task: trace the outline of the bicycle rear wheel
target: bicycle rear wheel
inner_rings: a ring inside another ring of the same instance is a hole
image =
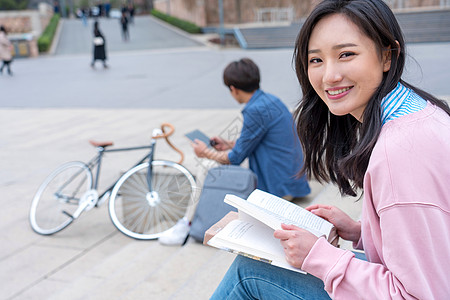
[[[91,171],[87,165],[81,162],[69,162],[60,166],[47,177],[41,185],[35,195],[32,202],[29,218],[32,229],[36,232],[43,235],[51,235],[67,227],[73,220],[72,215],[78,207],[79,200],[87,190],[91,189],[93,184]]]
[[[194,199],[196,186],[194,178],[188,170],[182,166],[176,163],[167,161],[152,161],[152,192],[149,188],[147,182],[147,174],[149,167],[148,163],[141,164],[131,169],[120,178],[114,187],[111,194],[109,205],[109,212],[112,222],[122,233],[136,239],[156,239],[164,232],[172,227],[184,216],[189,205],[191,205]]]

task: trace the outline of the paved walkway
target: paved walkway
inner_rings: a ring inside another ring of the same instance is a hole
[[[0,171],[1,186],[0,237],[0,299],[54,299],[58,300],[87,299],[208,299],[235,256],[191,241],[184,247],[163,247],[156,241],[137,241],[120,234],[111,223],[106,205],[86,212],[68,228],[52,236],[39,236],[31,230],[27,219],[31,200],[38,187],[45,177],[61,163],[73,160],[87,161],[95,152],[87,141],[91,139],[102,140],[114,140],[116,147],[148,144],[151,130],[163,122],[170,122],[175,125],[176,131],[172,140],[186,154],[185,165],[195,174],[202,172],[209,162],[196,159],[183,133],[199,127],[209,135],[221,135],[229,124],[239,125],[239,111],[234,109],[203,110],[201,114],[196,110],[152,109],[100,109],[84,108],[76,109],[0,109],[0,124],[3,128],[0,149],[2,164]],[[106,155],[99,189],[104,188],[140,156],[141,152]],[[351,199],[341,199],[332,187],[325,188],[313,182],[313,194],[300,205],[306,205],[318,198],[325,202],[336,204],[356,218],[359,214],[360,204]],[[157,145],[156,158],[175,160],[179,157],[162,142]]]
[[[0,107],[19,108],[46,108],[88,107],[103,108],[148,108],[215,109],[219,108],[234,109],[239,108],[222,83],[222,70],[231,61],[246,56],[252,58],[260,66],[262,77],[262,88],[280,97],[290,108],[294,107],[301,96],[300,89],[292,66],[292,49],[243,50],[238,48],[222,49],[207,47],[192,40],[199,41],[199,36],[186,37],[149,17],[136,18],[132,41],[128,44],[121,41],[117,28],[116,20],[102,20],[102,26],[117,35],[117,42],[108,41],[108,47],[118,50],[109,52],[109,60],[110,69],[104,70],[100,65],[93,71],[89,66],[91,59],[91,52],[80,49],[74,54],[64,54],[53,56],[44,56],[34,59],[17,59],[12,65],[15,76],[11,78],[5,75],[0,77],[0,90],[8,97],[0,97]],[[408,59],[404,78],[438,96],[450,96],[450,86],[447,81],[450,76],[450,43],[408,44]],[[69,43],[74,50],[84,41],[91,42],[90,29],[84,28],[80,20],[69,20],[68,25],[71,29],[67,34],[75,38],[62,42],[66,34],[61,34],[61,47],[67,48]],[[137,35],[151,25],[160,31],[153,30],[167,46],[154,49],[149,41],[141,50],[132,49],[125,51],[119,51],[120,47],[133,46],[133,39],[148,41],[149,37]],[[169,43],[174,35],[177,36],[179,46],[173,48]],[[82,39],[75,37],[86,29],[89,34]]]
[[[53,236],[46,237],[35,234],[29,226],[27,218],[31,200],[38,186],[49,173],[61,163],[72,160],[88,160],[94,153],[94,149],[87,141],[91,139],[114,141],[117,147],[149,144],[151,130],[164,122],[171,122],[177,127],[172,142],[186,152],[186,165],[194,174],[203,168],[194,157],[188,141],[182,134],[199,126],[209,134],[219,134],[218,130],[239,114],[237,110],[207,110],[205,114],[200,115],[191,110],[127,109],[83,109],[0,109],[2,132],[0,151],[2,166],[0,173],[1,198],[0,227],[0,299],[183,299],[207,299],[231,261],[232,256],[193,242],[185,247],[162,247],[155,241],[137,241],[120,234],[111,223],[106,205],[85,213],[67,229]],[[104,188],[124,170],[137,160],[143,153],[107,154],[102,170],[100,189]],[[163,140],[157,147],[157,158],[178,160],[176,153],[169,151]]]
[[[203,163],[195,158],[184,133],[199,127],[209,135],[220,134],[232,124],[240,124],[240,108],[231,98],[221,81],[222,68],[231,60],[246,56],[255,60],[261,67],[263,88],[281,97],[290,107],[294,106],[300,92],[291,65],[292,50],[243,51],[239,49],[219,49],[196,45],[191,47],[150,49],[110,52],[111,69],[89,69],[90,53],[69,54],[17,60],[13,62],[14,77],[0,76],[0,129],[0,157],[2,164],[0,171],[0,245],[0,299],[207,299],[218,283],[232,260],[233,255],[191,242],[185,247],[163,247],[154,241],[135,241],[119,233],[111,223],[105,206],[89,211],[63,232],[49,237],[38,236],[30,229],[27,218],[31,200],[38,186],[49,172],[61,163],[72,160],[88,160],[95,151],[88,143],[87,139],[114,140],[117,146],[128,146],[148,143],[151,130],[163,122],[171,122],[177,128],[173,140],[186,154],[185,164],[194,174],[203,170]],[[450,95],[448,81],[450,69],[450,44],[421,44],[412,46],[410,52],[422,66],[422,75],[411,61],[406,75],[438,95]],[[331,185],[325,187],[313,182],[313,194],[302,205],[317,201],[337,204],[354,216],[358,216],[360,203],[355,205],[354,199],[341,199]],[[136,159],[134,155],[107,155],[100,185],[104,186]],[[177,159],[162,143],[158,148],[157,158]]]
[[[121,26],[118,19],[108,18],[98,18],[99,27],[105,37],[108,52],[139,51],[152,49],[183,48],[204,46],[202,43],[195,40],[186,35],[183,31],[169,27],[163,22],[155,18],[147,16],[137,16],[135,20],[134,24],[129,25],[130,40],[126,42],[122,41],[121,30]],[[80,19],[63,19],[64,23],[55,52],[56,55],[80,54],[91,54],[92,50],[93,28],[94,19],[88,19],[86,27]]]

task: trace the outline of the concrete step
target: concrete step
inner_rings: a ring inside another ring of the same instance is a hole
[[[450,10],[438,10],[434,11],[410,12],[396,13],[396,17],[403,31],[406,42],[412,43],[421,42],[446,42],[450,41]],[[288,26],[268,27],[244,28],[239,28],[245,43],[247,49],[270,48],[290,48],[294,47],[296,39],[302,25],[301,21]]]
[[[0,215],[0,222],[2,246],[0,250],[0,292],[0,299],[129,299],[208,299],[218,284],[234,258],[234,255],[190,241],[185,247],[163,247],[156,241],[137,241],[123,235],[112,225],[106,205],[87,212],[65,230],[52,236],[45,237],[36,234],[30,229],[27,218],[31,198],[42,180],[57,166],[63,162],[76,159],[85,160],[92,155],[93,150],[86,141],[91,138],[101,140],[113,136],[117,146],[142,144],[142,137],[146,137],[154,126],[165,121],[173,122],[179,130],[174,136],[173,143],[183,149],[190,149],[189,142],[181,133],[200,128],[210,135],[220,134],[225,126],[240,115],[238,110],[210,110],[202,113],[208,115],[207,122],[199,123],[198,111],[132,110],[98,110],[79,109],[51,110],[32,110],[8,111],[2,114],[6,117],[11,116],[11,131],[4,132],[9,145],[17,145],[13,151],[3,148],[8,157],[5,166],[12,174],[2,177],[4,198],[0,200],[4,207]],[[128,166],[136,160],[135,156],[127,153],[124,157],[113,155],[114,163],[105,164],[102,175],[108,181],[117,175],[123,165]],[[311,182],[312,194],[301,201],[301,206],[310,203],[326,188],[316,182]],[[186,151],[186,164],[194,173],[205,168],[199,161],[194,159],[192,151]],[[33,139],[23,127],[22,122],[30,128],[37,122],[41,125],[33,131]],[[162,142],[158,147],[158,156],[167,156],[169,152]],[[62,130],[71,134],[69,138],[63,138]]]
[[[158,244],[154,241],[150,242],[137,241],[131,240],[128,244],[122,247],[112,254],[101,259],[82,275],[76,279],[62,291],[54,295],[49,299],[115,299],[120,298],[125,295],[130,291],[152,272],[156,269],[174,253],[178,249],[162,249],[162,247],[154,247]]]
[[[13,289],[18,292],[17,297],[11,299],[47,299],[65,289],[80,277],[107,258],[126,246],[131,240],[118,232],[104,217],[105,210],[100,209],[87,212],[83,217],[82,222],[76,222],[63,231],[53,236],[45,237],[39,235],[37,241],[25,249],[22,254],[16,254],[8,260],[14,264],[15,282],[10,283]]]
[[[450,41],[450,10],[445,10],[439,11],[420,12],[398,13],[397,12],[396,17],[404,33],[405,39],[408,42],[443,42]]]
[[[245,40],[248,49],[267,48],[289,48],[294,47],[296,36],[297,36],[302,24],[296,23],[288,26],[272,27],[244,28],[240,29],[241,33]]]
[[[136,241],[116,232],[94,248],[70,265],[65,267],[51,275],[34,288],[21,295],[25,299],[32,299],[37,295],[46,295],[48,299],[146,299],[150,297],[154,299],[208,299],[211,295],[234,259],[235,255],[219,250],[205,246],[190,239],[184,247],[170,247],[162,246],[156,241]],[[312,192],[301,204],[306,205],[314,202],[317,195],[323,195],[326,187],[316,182],[311,182]],[[80,234],[78,231],[72,234]]]
[[[43,265],[36,265],[43,272],[35,283],[31,283],[21,295],[20,299],[144,299],[150,298],[155,299],[208,299],[213,292],[234,259],[235,255],[199,244],[191,240],[183,247],[163,247],[156,241],[139,241],[131,239],[118,232],[110,223],[106,207],[100,208],[86,213],[81,220],[59,234],[51,237],[40,237],[31,251],[42,257]],[[310,196],[304,198],[299,205],[305,206],[315,202],[334,199],[336,190],[329,186],[313,181],[311,184],[312,192]],[[24,272],[22,280],[28,278]],[[37,278],[35,273],[31,278]]]
[[[103,257],[98,257],[98,261],[94,262],[89,266],[85,265],[83,274],[69,270],[55,275],[49,278],[47,286],[53,285],[53,289],[50,298],[48,291],[42,291],[42,295],[47,295],[47,299],[144,299],[203,299],[208,299],[222,278],[234,258],[232,254],[205,246],[190,240],[184,247],[168,247],[162,246],[156,241],[139,241],[131,240],[111,254]],[[65,278],[65,284],[60,283],[66,275],[72,278]],[[55,289],[54,282],[59,283],[58,289]],[[113,239],[122,239],[120,235]],[[30,291],[35,296],[37,291]]]
[[[235,256],[226,252],[209,247],[203,245],[194,241],[190,242],[176,251],[166,260],[161,261],[161,267],[154,269],[141,279],[140,283],[127,293],[125,299],[144,299],[143,295],[151,295],[151,299],[209,299],[212,294],[232,262]],[[160,246],[164,250],[168,247]]]

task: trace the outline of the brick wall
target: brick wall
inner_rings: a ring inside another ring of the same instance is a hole
[[[53,11],[51,6],[45,3],[41,3],[38,10],[9,11],[0,11],[0,24],[4,25],[8,30],[10,34],[30,33],[37,37],[43,32],[53,14]]]
[[[294,12],[294,21],[309,13],[312,7],[311,1],[303,0],[305,1],[293,0],[223,0],[224,10],[224,22],[233,24],[248,23],[252,23],[257,21],[256,8],[292,8]],[[207,4],[207,24],[219,24],[218,0],[206,0]]]
[[[207,26],[206,20],[207,20],[205,13],[205,0],[170,0],[170,2],[165,0],[154,0],[153,4],[155,9],[162,12],[184,20],[189,21],[199,26]]]
[[[405,8],[426,7],[437,7],[441,4],[441,0],[388,0],[386,1],[392,8],[397,9]]]
[[[0,11],[0,22],[7,30],[8,36],[16,46],[18,56],[24,56],[23,53],[27,52],[27,56],[38,56],[37,44],[37,40],[48,24],[53,14],[52,6],[41,2],[38,10],[8,11]],[[17,40],[21,40],[19,45]]]
[[[224,14],[224,24],[233,24],[252,23],[257,21],[256,8],[294,8],[293,21],[298,20],[307,15],[310,11],[320,0],[223,0]],[[219,23],[219,15],[218,0],[154,0],[154,8],[162,12],[191,22],[203,27],[206,26],[217,26]],[[402,8],[433,6],[439,6],[441,0],[387,0],[391,7],[395,8],[404,7]]]
[[[23,33],[27,33],[32,31],[31,20],[30,16],[13,16],[15,15],[7,16],[1,16],[0,14],[0,24],[2,24],[7,30],[9,34]]]
[[[200,26],[216,26],[219,22],[219,9],[217,0],[154,0],[154,8],[162,12],[194,23]],[[297,19],[311,10],[311,1],[285,0],[223,0],[224,14],[224,22],[228,24],[235,24],[256,22],[255,8],[262,7],[292,7],[295,13],[293,18]]]

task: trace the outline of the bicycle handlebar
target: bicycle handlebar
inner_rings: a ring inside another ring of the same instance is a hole
[[[153,138],[157,139],[160,138],[166,138],[173,134],[174,130],[175,130],[173,125],[169,123],[162,123],[161,126],[161,131],[158,130],[158,132],[153,134]],[[166,127],[170,128],[169,129],[169,132],[166,133],[165,128]]]
[[[169,141],[168,137],[173,134],[174,130],[175,130],[173,125],[169,123],[162,123],[161,126],[161,133],[153,134],[152,138],[153,137],[155,139],[161,138],[165,138],[166,141],[173,150],[179,153],[181,157],[179,161],[176,163],[180,164],[182,163],[184,159],[184,155],[182,151],[176,147]],[[169,132],[166,133],[165,128],[167,127],[169,128]]]

